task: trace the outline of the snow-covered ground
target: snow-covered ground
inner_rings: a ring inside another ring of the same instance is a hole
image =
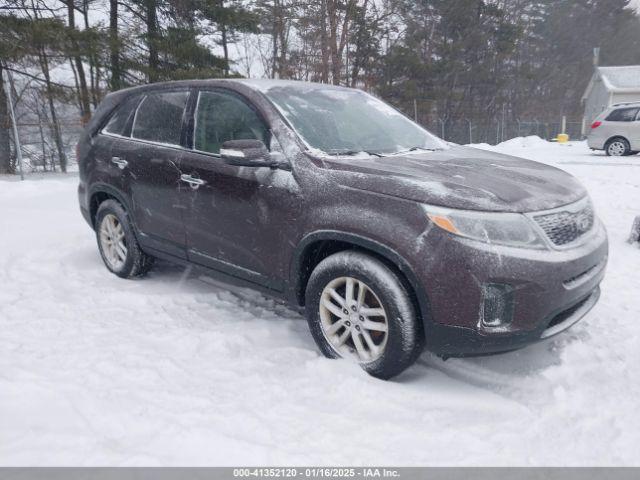
[[[587,186],[610,233],[611,256],[601,302],[587,318],[567,333],[522,351],[488,358],[442,361],[427,354],[396,381],[387,383],[370,378],[355,366],[322,358],[315,347],[302,317],[253,292],[228,288],[172,265],[160,264],[147,279],[127,282],[107,273],[99,257],[92,233],[79,214],[73,177],[32,178],[22,183],[0,178],[0,465],[168,465],[305,464],[482,465],[640,465],[640,249],[625,243],[635,214],[640,214],[640,156],[614,159],[590,152],[582,142],[559,146],[535,139],[517,139],[492,149],[558,165],[574,174]]]

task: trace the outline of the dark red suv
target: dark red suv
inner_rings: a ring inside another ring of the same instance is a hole
[[[259,289],[296,307],[304,307],[312,334],[324,355],[355,359],[372,375],[388,379],[410,366],[425,347],[443,357],[493,353],[515,349],[560,332],[575,323],[596,304],[607,260],[607,235],[584,188],[568,174],[547,165],[444,143],[383,102],[359,90],[290,81],[210,80],[147,85],[110,94],[99,108],[79,143],[80,184],[79,196],[82,213],[96,232],[101,256],[110,272],[124,278],[146,274],[156,258],[197,266],[228,281]]]

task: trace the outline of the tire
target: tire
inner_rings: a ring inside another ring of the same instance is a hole
[[[306,315],[311,333],[321,352],[328,358],[348,358],[359,363],[366,372],[375,377],[386,380],[398,375],[414,363],[422,351],[424,343],[424,335],[422,325],[411,297],[400,275],[372,256],[356,251],[346,251],[329,256],[316,267],[309,280],[306,291]],[[362,290],[364,299],[357,298]],[[338,295],[333,297],[330,288]]]
[[[110,199],[101,203],[97,210],[95,226],[96,235],[99,251],[107,269],[119,277],[124,278],[140,277],[146,274],[152,267],[155,259],[142,251],[137,241],[129,215],[120,203]],[[121,238],[122,242],[121,248],[109,247],[117,243],[116,238]]]
[[[608,156],[627,156],[631,154],[631,150],[629,142],[624,138],[620,137],[616,137],[608,141],[605,147],[605,151]]]

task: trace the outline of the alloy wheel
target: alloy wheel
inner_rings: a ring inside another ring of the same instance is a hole
[[[112,214],[106,214],[102,220],[100,228],[100,242],[102,251],[109,266],[112,270],[120,270],[126,262],[128,252],[125,239],[125,233],[122,225],[116,216]]]
[[[609,154],[612,156],[623,156],[626,152],[626,145],[621,141],[614,141],[609,145],[608,150]]]
[[[349,277],[340,277],[330,282],[324,289],[321,295],[319,310],[322,331],[327,341],[336,352],[343,357],[353,359],[360,363],[371,363],[382,357],[387,343],[389,328],[386,312],[378,297],[371,288],[362,281]]]

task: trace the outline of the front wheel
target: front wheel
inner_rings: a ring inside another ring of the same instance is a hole
[[[415,362],[422,350],[423,342],[422,326],[408,291],[399,275],[379,260],[361,252],[349,251],[335,254],[322,261],[311,274],[306,293],[306,315],[312,335],[322,353],[329,358],[345,358],[359,363],[365,371],[377,378],[388,379],[399,374]]]

